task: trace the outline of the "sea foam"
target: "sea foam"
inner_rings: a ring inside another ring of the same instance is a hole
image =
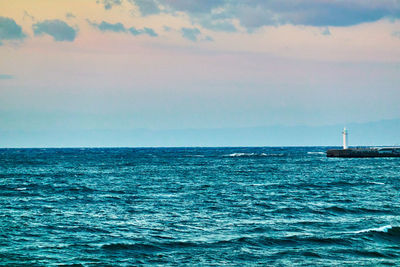
[[[387,226],[382,226],[382,227],[366,229],[354,232],[354,233],[358,234],[358,233],[375,232],[382,232],[386,233],[391,229],[394,227],[391,225],[385,225]]]
[[[307,152],[307,154],[314,155],[324,155],[327,153],[323,152]]]

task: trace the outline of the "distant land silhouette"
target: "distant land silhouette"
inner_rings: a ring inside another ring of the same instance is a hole
[[[349,134],[349,146],[400,145],[400,119],[362,123],[354,123],[320,126],[283,126],[277,125],[273,126],[238,128],[204,129],[151,130],[144,129],[122,130],[48,130],[34,131],[0,130],[0,147],[177,147],[200,146],[216,147],[227,146],[342,146],[341,133],[343,127],[347,127]]]

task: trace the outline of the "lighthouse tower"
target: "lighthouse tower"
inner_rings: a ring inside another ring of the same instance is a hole
[[[348,133],[346,129],[345,127],[342,133],[343,137],[343,149],[348,149]]]

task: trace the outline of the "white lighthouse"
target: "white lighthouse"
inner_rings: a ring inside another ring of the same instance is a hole
[[[343,149],[348,149],[348,133],[346,129],[345,127],[342,133],[343,137]]]

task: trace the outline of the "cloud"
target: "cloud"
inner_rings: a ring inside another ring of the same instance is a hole
[[[66,17],[67,19],[76,18],[76,17],[73,13],[69,12],[67,14],[66,12]]]
[[[203,13],[210,13],[213,9],[223,5],[230,1],[222,0],[168,0],[127,0],[132,4],[138,7],[140,12],[144,16],[156,14],[163,12],[171,13],[179,11],[180,12],[194,13],[198,14]]]
[[[98,4],[102,4],[106,10],[108,10],[112,9],[113,6],[121,5],[122,4],[122,0],[97,0],[96,3]]]
[[[225,5],[230,2],[229,1],[221,0],[204,0],[200,1],[196,0],[160,0],[161,3],[166,6],[176,11],[180,11],[192,13],[209,13],[214,9]]]
[[[181,31],[182,37],[183,37],[189,40],[194,41],[194,42],[198,40],[198,38],[201,33],[199,29],[197,28],[182,28]]]
[[[400,31],[396,31],[392,33],[392,36],[398,38],[400,38]]]
[[[210,36],[206,36],[204,40],[207,41],[211,41],[212,42],[215,40]]]
[[[385,18],[396,19],[400,19],[400,1],[396,0],[289,0],[282,1],[278,0],[204,0],[127,0],[138,7],[142,15],[165,13],[175,14],[179,12],[185,13],[190,17],[191,21],[211,30],[231,32],[237,30],[232,22],[236,20],[246,29],[251,30],[264,26],[289,24],[322,27],[327,27],[331,26],[344,27],[355,25],[363,23],[374,22]]]
[[[161,11],[158,2],[157,2],[154,0],[127,0],[131,3],[138,7],[140,12],[142,16],[146,16],[150,15],[159,14]]]
[[[181,27],[181,33],[182,37],[183,37],[194,42],[199,41],[214,41],[214,39],[210,36],[204,36],[198,28],[187,28],[183,27],[182,29]]]
[[[39,36],[45,34],[52,36],[55,41],[66,41],[71,42],[75,40],[77,33],[77,31],[73,28],[63,21],[59,20],[55,19],[57,20],[46,20],[42,22],[39,22],[33,25],[33,29],[35,36]]]
[[[88,19],[88,23],[92,26],[98,29],[103,32],[109,31],[116,32],[127,32],[127,30],[123,24],[121,23],[115,23],[115,24],[102,21],[99,25],[98,23],[92,22],[89,20]]]
[[[12,75],[4,74],[0,74],[0,79],[12,79],[15,77]]]
[[[7,40],[23,40],[26,36],[23,32],[21,26],[18,25],[13,19],[4,17],[0,17],[0,45],[3,45],[2,41]]]
[[[322,32],[322,35],[327,35],[325,36],[330,35],[331,35],[331,33],[328,27],[326,27],[322,30],[321,34]]]
[[[137,35],[146,34],[152,37],[155,37],[159,35],[153,30],[153,29],[145,27],[144,29],[137,29],[133,27],[132,27],[128,29],[131,34],[133,35]]]
[[[90,25],[98,29],[103,32],[109,31],[114,32],[130,33],[133,35],[141,35],[145,34],[154,37],[158,36],[158,35],[153,29],[145,27],[146,28],[141,29],[137,29],[134,27],[127,28],[121,23],[116,23],[114,24],[103,21],[100,23],[96,23],[89,20],[87,20]]]
[[[218,17],[220,14],[211,13],[211,11],[224,5],[225,0],[204,0],[200,1],[196,0],[127,0],[138,8],[142,16],[145,16],[163,13],[167,13],[174,14],[178,12],[183,12],[188,14],[192,21],[199,24],[208,29],[211,29],[217,31],[233,32],[237,30],[228,17],[224,16],[224,20]]]
[[[216,31],[229,32],[236,32],[237,30],[235,26],[229,21],[223,20],[218,20],[205,18],[205,19],[200,20],[199,23],[205,28]]]
[[[313,26],[350,26],[363,23],[376,21],[386,17],[400,17],[400,1],[383,0],[379,1],[365,0],[296,0],[278,1],[279,0],[266,1],[256,0],[247,2],[247,5],[236,14],[242,25],[248,28],[269,25],[287,24]]]
[[[30,14],[25,10],[24,11],[23,19],[24,21],[26,17],[27,18],[32,21],[35,21],[35,17]]]

